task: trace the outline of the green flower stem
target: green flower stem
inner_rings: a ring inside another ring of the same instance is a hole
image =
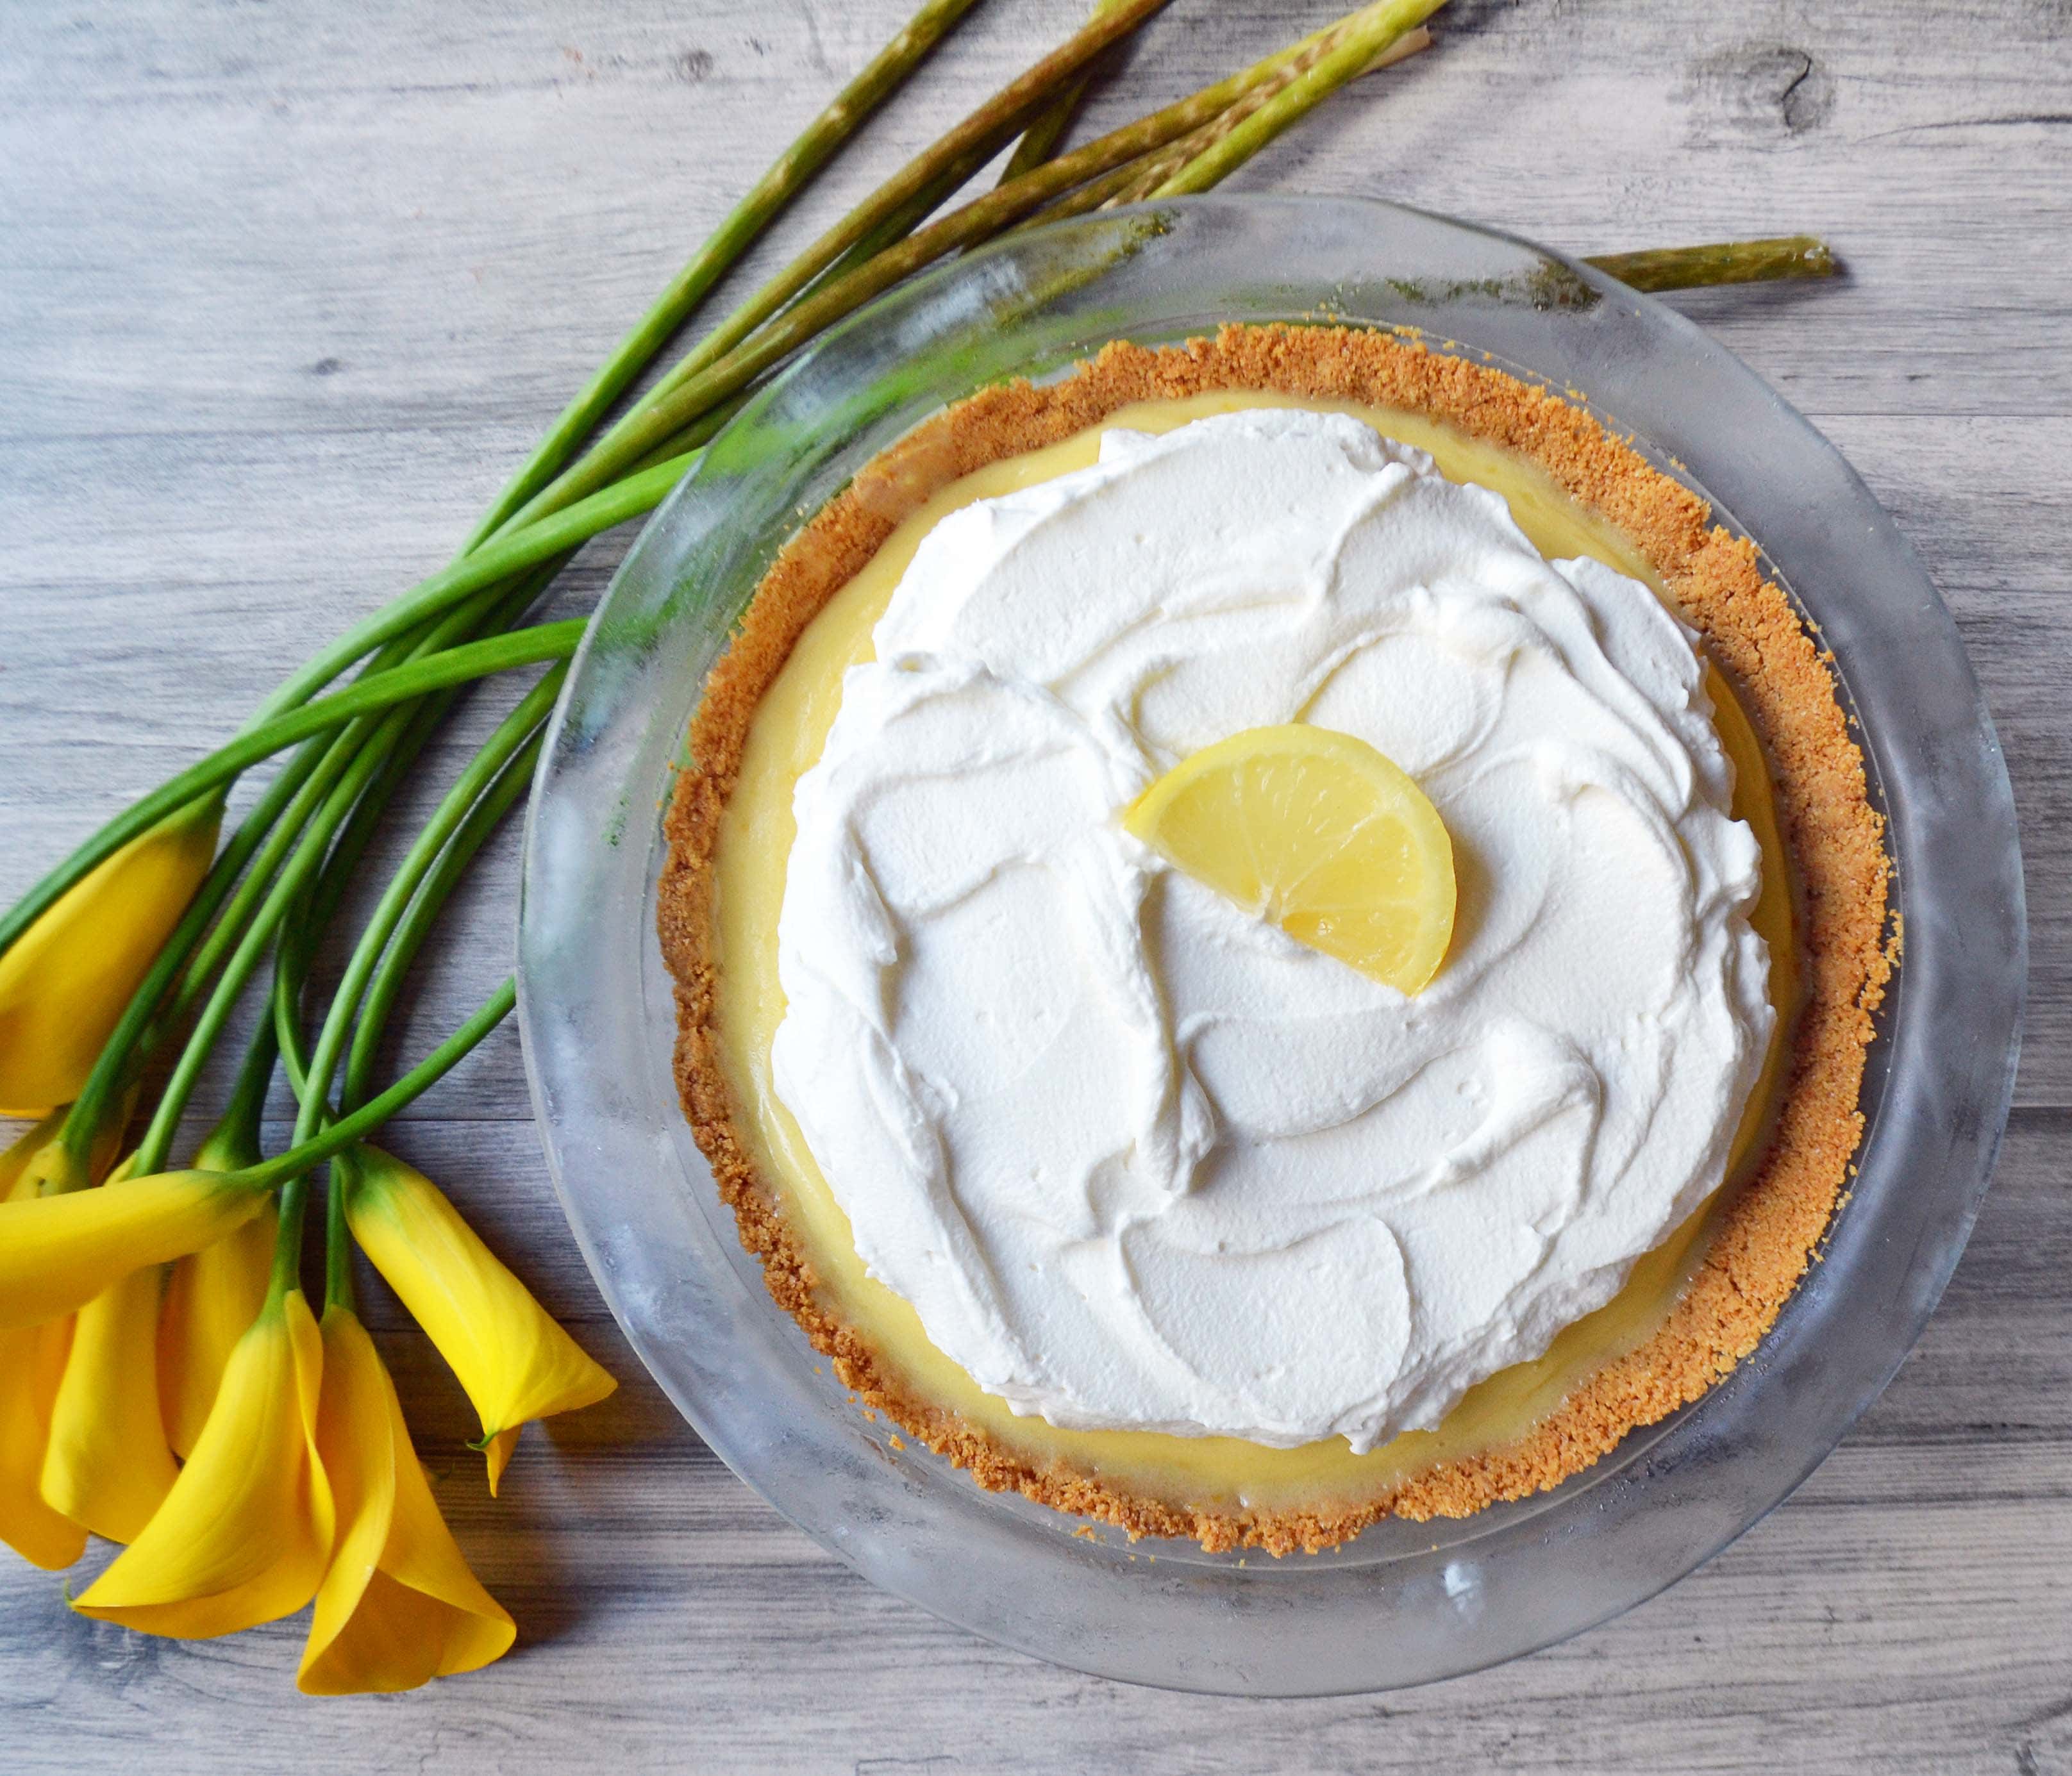
[[[0,953],[4,953],[48,907],[99,863],[166,814],[233,779],[251,764],[356,716],[415,698],[423,693],[515,667],[567,658],[580,643],[586,620],[574,620],[528,628],[452,648],[361,679],[349,687],[260,723],[145,797],[101,829],[26,895],[0,921]]]
[[[199,948],[175,996],[168,1022],[178,1022],[207,991],[217,969],[240,942],[245,924],[267,892],[282,863],[298,845],[310,815],[322,806],[368,738],[377,718],[366,716],[333,732],[319,757],[317,766],[298,790],[284,818],[269,837],[205,942]]]
[[[509,1014],[516,1002],[516,982],[508,976],[483,1005],[428,1056],[380,1094],[340,1118],[310,1139],[235,1175],[239,1182],[254,1188],[269,1188],[306,1173],[309,1169],[368,1135],[438,1081]]]
[[[401,863],[355,948],[313,1055],[304,1055],[297,1015],[302,982],[315,931],[332,916],[359,854],[349,827],[333,846],[315,892],[303,889],[304,904],[282,933],[265,1034],[278,1047],[299,1103],[295,1132],[298,1146],[322,1130],[330,1117],[326,1088],[349,1027],[356,1036],[376,1034],[392,1004],[395,984],[416,951],[429,920],[481,843],[529,780],[565,667],[556,667],[518,705],[463,772]],[[326,1220],[326,1305],[353,1309],[354,1294],[349,1232],[343,1218],[346,1192],[340,1171],[351,1164],[348,1153],[334,1155]],[[379,999],[356,1027],[350,1019],[369,975],[376,977]],[[370,803],[386,799],[379,784],[371,786],[354,811],[358,824]],[[384,945],[400,925],[404,929],[384,957]]]
[[[310,913],[320,930],[335,917],[352,885],[357,861],[367,847],[388,804],[419,753],[467,687],[455,685],[421,699],[412,724],[335,843],[314,892]],[[444,626],[426,635],[419,651],[433,652],[462,639],[479,639],[506,632],[522,621],[573,558],[572,552],[545,563],[502,587],[484,593],[446,620],[472,633],[449,633]]]
[[[360,1018],[353,1027],[354,1043],[340,1101],[343,1109],[352,1110],[362,1100],[376,1046],[403,976],[445,899],[478,850],[528,785],[544,740],[543,720],[454,829],[430,874],[424,878],[374,976]],[[310,1080],[325,1072],[319,1060],[313,1065],[302,1056],[294,1008],[299,986],[284,985],[287,977],[277,973],[272,1015],[262,1023],[270,1073],[273,1046],[285,1040],[289,1047],[281,1050],[302,1107],[298,1118],[298,1145],[324,1126],[329,1110],[313,1093]],[[352,1164],[349,1151],[331,1155],[332,1176],[327,1203],[326,1304],[353,1307],[351,1244],[343,1217],[346,1192],[339,1171]],[[333,1010],[347,997],[343,986]]]
[[[359,799],[327,853],[320,872],[303,886],[286,913],[278,937],[268,1022],[273,1025],[276,1047],[292,1090],[299,1101],[306,1097],[307,1052],[300,1029],[301,998],[319,937],[336,916],[356,879],[358,864],[387,808],[430,735],[442,720],[458,691],[451,689],[422,700]],[[529,576],[503,595],[491,625],[517,620],[565,563],[552,563]],[[557,667],[549,676],[557,686],[563,669]]]
[[[334,1073],[344,1055],[356,1012],[383,954],[417,888],[470,810],[511,759],[536,736],[550,713],[567,670],[564,665],[548,672],[507,716],[454,781],[397,867],[361,933],[335,991],[307,1066],[296,1138],[306,1138],[324,1111]]]
[[[368,729],[363,740],[349,752],[343,744],[332,755],[345,754],[345,761],[318,808],[297,835],[294,851],[269,883],[258,909],[236,929],[236,946],[216,978],[215,984],[175,1065],[136,1155],[139,1175],[162,1169],[187,1097],[245,986],[305,886],[321,864],[330,843],[411,716],[408,708],[393,708]]]
[[[384,805],[445,713],[451,694],[397,705],[380,718],[364,715],[342,729],[324,762],[298,794],[297,811],[276,837],[293,839],[295,851],[276,876],[278,853],[255,867],[240,892],[236,918],[226,916],[212,937],[236,945],[178,1061],[139,1149],[138,1164],[147,1171],[160,1168],[198,1074],[268,944],[278,933],[279,976],[297,980],[308,962],[296,918],[316,890],[319,867],[331,884],[327,918]],[[486,593],[429,629],[417,643],[426,658],[440,658],[442,642],[481,621],[506,622],[521,616],[541,588],[545,576],[532,576],[517,584]],[[298,1069],[298,1055],[291,1017],[281,1051],[292,1077]],[[557,687],[562,667],[548,676]]]
[[[280,826],[270,837],[188,970],[166,1023],[175,1023],[191,1008],[223,958],[236,942],[244,922],[265,891],[288,848],[295,843],[312,809],[322,801],[367,736],[368,718],[363,717],[307,744],[305,749],[314,767]],[[497,589],[484,592],[422,630],[388,645],[370,662],[369,673],[439,652],[491,618],[494,628],[521,617],[539,589],[529,580],[515,592]],[[458,692],[450,690],[426,700],[435,706],[432,714],[416,716],[382,764],[383,773],[393,776],[405,769],[429,736],[430,728]]]
[[[604,487],[594,498],[564,505],[542,523],[508,527],[499,536],[429,576],[409,592],[371,614],[290,677],[261,707],[261,721],[304,703],[325,685],[375,648],[474,593],[579,545],[597,534],[652,510],[676,484],[667,463]]]
[[[1120,195],[1142,178],[1148,171],[1182,165],[1186,144],[1207,141],[1214,121],[1167,145],[1160,146],[1123,163],[1022,219],[1010,233],[1085,214],[1120,199]]]
[[[249,1043],[228,1103],[214,1126],[198,1146],[195,1161],[228,1159],[230,1164],[213,1166],[212,1169],[232,1170],[258,1163],[261,1157],[261,1134],[264,1108],[278,1051],[270,1019],[261,1019]]]
[[[100,1129],[136,1073],[139,1056],[157,1048],[162,1028],[178,1023],[191,1006],[314,802],[303,786],[324,768],[343,731],[336,730],[306,741],[262,794],[217,859],[97,1056],[92,1072],[68,1116],[64,1136],[84,1175],[86,1159]],[[454,617],[418,636],[398,638],[376,653],[366,670],[378,671],[453,638]],[[508,613],[513,620],[524,611],[522,603]],[[177,982],[178,991],[169,1006],[164,1003]],[[238,882],[249,864],[252,874]]]
[[[298,841],[313,810],[325,801],[371,732],[372,717],[363,717],[306,744],[298,762],[306,757],[315,766],[290,806],[286,817],[269,838],[181,982],[179,994],[159,1024],[175,1027],[191,1009],[226,954],[243,941],[252,910],[269,892],[282,859]],[[450,690],[430,695],[407,710],[408,718],[380,756],[370,786],[360,794],[329,854],[323,877],[343,889],[344,877],[365,845],[384,805],[458,693]],[[545,583],[536,573],[515,588],[484,593],[415,636],[391,645],[375,657],[386,665],[433,652],[487,617],[492,628],[520,617]],[[183,1101],[163,1121],[163,1105],[153,1122],[168,1140]],[[205,1030],[198,1032],[204,1047],[192,1064],[198,1070],[212,1038]],[[142,1156],[162,1164],[165,1154],[154,1149]],[[144,1040],[146,1048],[155,1046],[155,1031]],[[191,1070],[176,1066],[176,1079]]]
[[[309,896],[308,921],[318,932],[329,925],[352,885],[358,861],[366,850],[393,794],[460,695],[462,687],[456,687],[430,695],[419,703],[411,721],[333,844],[323,871]],[[500,633],[523,618],[571,557],[565,556],[542,565],[508,585],[482,595],[456,614],[476,635]],[[430,651],[459,637],[434,634],[426,637],[421,650]]]
[[[1149,200],[1172,177],[1233,130],[1238,123],[1260,107],[1248,101],[1242,101],[1219,119],[1182,139],[1161,154],[1145,157],[1144,170],[1103,191],[1094,207],[1112,207]],[[1263,105],[1266,96],[1261,95],[1258,103]],[[1072,202],[1083,194],[1074,194]]]
[[[372,613],[286,681],[261,708],[268,719],[306,703],[314,692],[376,648],[406,634],[468,597],[503,584],[523,571],[566,554],[594,535],[652,510],[667,494],[689,463],[665,464],[619,482],[593,500],[585,500],[557,513],[550,523],[512,532],[429,576],[401,597]]]
[[[665,345],[713,285],[874,111],[894,93],[975,0],[927,0],[878,54],[802,132],[747,192],[575,396],[478,524],[462,552],[472,552],[558,470],[617,399]]]
[[[283,954],[278,958],[265,1012],[274,1030],[276,1044],[290,1088],[299,1105],[307,1093],[308,1048],[302,1036],[299,1018],[300,1002],[305,980],[305,960],[302,956]]]
[[[865,235],[855,240],[821,273],[809,288],[817,289],[845,277],[906,236],[970,179],[997,150],[997,143],[984,141],[946,165],[927,185]],[[1093,78],[1120,51],[1115,45],[1065,84],[1055,99],[1029,123],[997,183],[1005,184],[1050,160]],[[1097,0],[1089,18],[1097,18],[1114,7],[1116,0]],[[689,365],[680,365],[671,373],[680,377],[688,373]],[[710,349],[708,363],[722,353]]]
[[[1394,43],[1435,12],[1444,0],[1380,0],[1348,18],[1331,47],[1254,112],[1166,181],[1152,195],[1162,198],[1207,191],[1345,84],[1364,73]]]
[[[409,969],[450,893],[478,851],[528,788],[545,742],[543,727],[511,761],[489,791],[472,807],[418,888],[368,986],[352,1036],[339,1102],[343,1109],[350,1110],[365,1100],[383,1032]]]
[[[224,956],[270,876],[351,755],[339,752],[339,732],[307,743],[269,787],[208,876],[97,1059],[95,1067],[67,1120],[65,1138],[76,1157],[89,1153],[97,1130],[121,1101],[145,1056],[158,1049],[165,1032],[181,1023]],[[144,1170],[156,1171],[165,1156],[160,1153]],[[153,1153],[140,1148],[140,1159],[152,1161]]]
[[[340,1175],[351,1170],[351,1155],[343,1152],[332,1156],[330,1185],[327,1193],[325,1303],[327,1310],[335,1306],[349,1312],[356,1311],[356,1290],[352,1272],[351,1236],[345,1213],[347,1191],[346,1179]]]
[[[1051,104],[1032,119],[1024,129],[997,183],[1008,183],[1050,160],[1078,114],[1096,71],[1091,68],[1068,81]]]
[[[1653,292],[1777,280],[1829,277],[1840,269],[1830,247],[1817,237],[1802,235],[1601,256],[1585,260],[1638,290]]]
[[[357,880],[359,867],[393,801],[426,748],[450,713],[459,692],[450,690],[429,695],[412,708],[410,718],[331,843],[322,869],[306,889],[301,904],[291,916],[290,929],[299,949],[313,954],[319,937],[338,916]]]
[[[1113,10],[1091,19],[1067,41],[1001,89],[886,183],[728,318],[658,381],[577,464],[540,490],[512,518],[513,523],[537,519],[612,482],[617,474],[750,379],[742,375],[714,396],[687,403],[678,400],[854,244],[901,213],[956,166],[974,171],[1089,62],[1163,7],[1169,0],[1120,0]]]
[[[125,1019],[97,1059],[97,1076],[105,1070],[117,1085],[128,1076],[131,1050],[155,1047],[156,1025],[176,1022],[188,1009],[222,953],[223,928],[236,926],[251,904],[252,880],[244,883],[199,957],[188,963],[207,927],[243,871],[257,858],[253,876],[263,882],[298,830],[310,804],[296,799],[306,781],[323,768],[340,735],[334,729],[304,742],[265,791],[224,850],[126,1011]],[[410,657],[413,637],[405,637],[388,644],[370,658],[364,671],[379,671]],[[184,966],[178,996],[163,1016],[152,1015]],[[285,831],[275,830],[285,812],[287,822]]]
[[[288,1179],[281,1192],[273,1265],[264,1311],[277,1308],[286,1294],[300,1287],[300,1266],[303,1222],[307,1196],[306,1175],[300,1175]]]
[[[397,789],[458,693],[446,691],[418,703],[328,848],[319,873],[304,884],[283,916],[276,943],[270,1013],[265,1021],[274,1027],[274,1044],[296,1096],[302,1096],[304,1055],[297,1020],[302,992],[320,933],[336,915],[353,884],[356,867]]]

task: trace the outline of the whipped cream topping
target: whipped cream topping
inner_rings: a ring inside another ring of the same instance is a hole
[[[850,669],[821,761],[800,778],[778,948],[786,1007],[772,1071],[873,1274],[915,1306],[930,1339],[989,1392],[1059,1425],[1232,1435],[1283,1447],[1341,1434],[1356,1449],[1439,1421],[1477,1380],[1542,1351],[1560,1328],[1610,1299],[1629,1272],[1718,1185],[1770,1030],[1765,947],[1745,918],[1758,884],[1758,843],[1728,813],[1733,771],[1714,732],[1693,636],[1646,587],[1592,560],[1544,561],[1493,491],[1445,481],[1427,457],[1347,416],[1264,409],[1207,418],[1162,436],[1109,430],[1096,466],[952,513],[923,541],[875,631],[876,660]],[[1462,896],[1452,951],[1430,986],[1412,999],[1299,944],[1166,863],[1122,830],[1118,810],[1182,757],[1242,728],[1309,721],[1371,742],[1417,779],[1453,835]]]

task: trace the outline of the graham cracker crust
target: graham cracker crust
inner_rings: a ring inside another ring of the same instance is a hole
[[[1710,523],[1710,508],[1568,401],[1503,372],[1383,333],[1340,328],[1233,326],[1161,351],[1114,342],[1061,383],[989,388],[928,421],[875,460],[781,550],[708,683],[668,813],[658,926],[678,999],[676,1075],[686,1115],[771,1292],[862,1402],[992,1488],[1149,1536],[1192,1537],[1207,1549],[1322,1550],[1383,1517],[1458,1517],[1548,1488],[1589,1466],[1628,1434],[1697,1398],[1756,1348],[1811,1262],[1844,1190],[1864,1126],[1858,1100],[1873,1019],[1897,958],[1881,819],[1868,802],[1863,758],[1837,701],[1831,663],[1778,588],[1762,578],[1754,548]],[[1416,410],[1528,457],[1626,535],[1654,566],[1741,701],[1770,759],[1780,827],[1797,867],[1805,993],[1767,1154],[1725,1209],[1694,1278],[1655,1336],[1602,1368],[1518,1442],[1424,1470],[1381,1496],[1293,1511],[1173,1503],[1063,1465],[1037,1467],[941,1406],[914,1396],[888,1362],[816,1298],[812,1262],[741,1141],[716,1037],[709,923],[713,850],[754,710],[806,625],[913,509],[945,484],[994,461],[1056,443],[1133,403],[1235,388]]]

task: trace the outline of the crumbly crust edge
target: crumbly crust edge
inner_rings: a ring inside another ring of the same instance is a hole
[[[736,635],[709,677],[668,812],[658,927],[677,998],[676,1076],[686,1116],[770,1290],[861,1401],[977,1480],[1140,1535],[1194,1538],[1206,1549],[1322,1550],[1384,1517],[1458,1517],[1549,1487],[1590,1466],[1626,1436],[1700,1397],[1755,1349],[1811,1262],[1846,1188],[1864,1123],[1858,1101],[1873,1024],[1897,955],[1882,820],[1868,801],[1863,759],[1836,697],[1832,663],[1779,589],[1763,578],[1755,548],[1712,523],[1708,506],[1568,401],[1497,369],[1391,333],[1330,326],[1236,326],[1158,351],[1116,342],[1058,384],[990,387],[931,419],[876,459],[785,545],[757,589]],[[1778,1112],[1765,1158],[1725,1209],[1697,1271],[1656,1335],[1600,1370],[1518,1442],[1429,1468],[1379,1496],[1297,1510],[1174,1503],[1059,1462],[1041,1466],[908,1388],[896,1368],[817,1298],[811,1260],[741,1140],[716,1032],[709,923],[712,853],[755,708],[808,623],[877,551],[901,519],[943,486],[992,461],[1059,442],[1132,402],[1244,389],[1409,408],[1529,457],[1626,534],[1651,562],[1737,692],[1770,757],[1780,825],[1799,869],[1799,934],[1807,978]]]

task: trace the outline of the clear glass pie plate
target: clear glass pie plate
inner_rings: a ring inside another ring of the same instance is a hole
[[[1380,1690],[1460,1673],[1535,1650],[1632,1606],[1690,1571],[1782,1500],[1827,1454],[1896,1371],[1950,1278],[1984,1192],[2010,1100],[2025,972],[2025,931],[2015,816],[2000,752],[1952,620],[1889,519],[1839,454],[1764,384],[1674,311],[1516,239],[1367,199],[1217,196],[1106,213],[1015,236],[894,292],[814,349],[738,416],[651,523],[614,582],[565,691],[532,799],[524,876],[519,1004],[537,1117],[566,1214],[626,1336],[699,1434],[770,1504],[872,1581],[991,1639],[1091,1673],[1182,1688],[1273,1696]],[[1860,1174],[1827,1249],[1757,1354],[1701,1400],[1552,1492],[1458,1521],[1380,1524],[1330,1554],[1245,1559],[1100,1532],[1015,1496],[989,1494],[923,1449],[890,1447],[768,1295],[679,1109],[670,1064],[676,1017],[654,927],[662,811],[705,678],[775,548],[876,453],[927,416],[990,380],[1055,375],[1110,339],[1173,342],[1232,321],[1326,320],[1418,330],[1435,349],[1475,352],[1559,391],[1582,391],[1597,414],[1749,533],[1834,653],[1889,824],[1907,947],[1874,1052]]]

